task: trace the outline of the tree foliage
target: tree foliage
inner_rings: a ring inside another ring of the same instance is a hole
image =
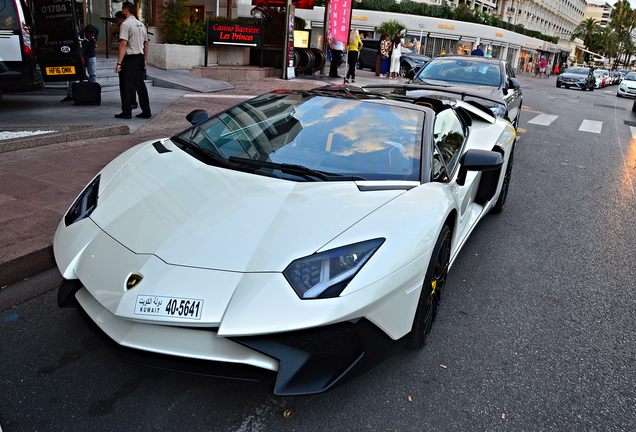
[[[203,45],[205,42],[205,23],[201,22],[191,21],[190,11],[186,4],[186,0],[170,0],[161,7],[160,16],[162,22],[161,33],[163,38],[166,43],[186,45]]]
[[[385,32],[390,35],[391,40],[398,32],[402,37],[407,29],[403,24],[396,20],[391,20],[382,22],[378,28],[378,31],[383,33]]]

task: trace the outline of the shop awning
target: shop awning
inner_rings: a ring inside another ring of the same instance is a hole
[[[576,49],[599,57],[603,57],[602,55],[588,50],[582,48],[576,47]]]

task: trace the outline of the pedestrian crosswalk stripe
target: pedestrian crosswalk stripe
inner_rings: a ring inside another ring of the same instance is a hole
[[[603,122],[599,121],[587,120],[583,120],[578,130],[580,131],[587,132],[596,133],[600,134],[602,129]]]
[[[633,139],[636,139],[636,127],[634,127],[630,126],[630,128],[631,134]]]
[[[532,119],[527,123],[541,125],[545,126],[549,126],[552,122],[558,118],[558,115],[540,114]]]

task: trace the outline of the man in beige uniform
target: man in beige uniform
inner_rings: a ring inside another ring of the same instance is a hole
[[[151,118],[151,113],[147,89],[144,82],[144,71],[146,67],[146,59],[148,51],[148,40],[146,27],[134,16],[135,8],[133,3],[127,1],[122,4],[122,12],[126,18],[120,26],[120,40],[118,61],[115,71],[120,74],[120,93],[122,105],[122,112],[114,116],[118,118],[130,119],[132,115],[131,105],[135,98],[135,91],[139,96],[139,104],[143,112],[135,117],[142,118]]]

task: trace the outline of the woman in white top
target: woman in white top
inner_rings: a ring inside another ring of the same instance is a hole
[[[390,71],[391,72],[389,78],[392,78],[396,79],[399,74],[400,65],[401,49],[402,47],[409,48],[411,47],[402,43],[401,38],[399,33],[394,36],[392,43],[392,50],[391,54]]]

